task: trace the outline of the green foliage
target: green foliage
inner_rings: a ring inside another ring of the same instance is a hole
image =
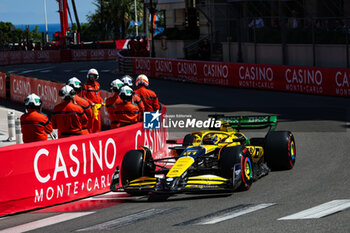
[[[14,40],[15,42],[24,41],[26,40],[27,34],[26,36],[26,32],[21,29],[16,29],[12,23],[8,22],[0,22],[1,43],[7,42],[11,42]],[[39,26],[36,26],[33,30],[28,32],[28,39],[34,41],[32,42],[37,42],[41,41],[42,37],[41,33],[39,32],[38,31]]]
[[[81,37],[82,41],[112,40],[122,39],[126,38],[128,34],[132,33],[132,30],[130,26],[131,21],[135,20],[135,9],[134,0],[95,0],[94,4],[98,8],[95,12],[89,15],[88,16],[88,23],[81,26]],[[142,20],[143,14],[143,0],[136,0],[137,6],[138,20]],[[135,28],[133,27],[133,32],[135,32]]]

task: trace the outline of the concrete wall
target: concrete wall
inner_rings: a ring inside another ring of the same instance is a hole
[[[243,62],[248,63],[255,63],[255,58],[257,64],[273,64],[282,65],[282,45],[278,44],[257,44],[255,49],[253,43],[242,43],[242,52]],[[320,67],[329,67],[346,68],[347,64],[346,49],[346,45],[315,45],[315,66]],[[287,65],[306,66],[313,66],[313,46],[310,44],[289,44],[286,49],[287,53]],[[238,44],[225,42],[223,45],[223,60],[226,62],[237,62],[238,54]],[[256,52],[256,59],[255,56],[255,50]]]
[[[162,47],[162,44],[160,40],[155,40],[155,45],[156,57],[170,58],[177,59],[183,59],[184,57],[184,49],[185,41],[181,40],[167,40],[166,43],[166,48]]]
[[[282,48],[280,44],[256,44],[256,49],[254,43],[242,43],[242,55],[244,63],[271,64],[282,65]],[[315,61],[317,67],[323,67],[346,68],[347,64],[346,51],[346,45],[315,45]],[[288,65],[303,66],[313,66],[313,48],[311,44],[289,44],[286,49]],[[155,40],[156,57],[170,58],[175,59],[184,59],[184,53],[183,48],[192,41],[172,40],[167,40],[167,48],[163,50],[160,40]],[[223,62],[237,62],[238,58],[238,43],[233,43],[223,42]],[[256,52],[256,59],[255,56],[255,50]]]

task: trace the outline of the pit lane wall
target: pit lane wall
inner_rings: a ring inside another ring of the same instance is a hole
[[[142,123],[93,134],[56,140],[9,146],[0,148],[0,216],[62,203],[102,193],[109,191],[109,186],[115,167],[121,163],[124,154],[129,150],[145,146],[151,149],[154,158],[161,158],[167,155],[166,143],[167,135],[166,128],[151,131],[143,129]],[[31,93],[35,93],[41,97],[44,109],[50,111],[61,101],[58,95],[59,90],[64,84],[15,75],[10,75],[11,101],[23,103],[26,96]],[[102,106],[101,113],[102,122],[106,126],[110,124],[106,110]],[[105,98],[111,94],[103,91],[101,95]],[[164,105],[162,111],[163,115],[167,112]],[[4,74],[0,74],[0,78],[4,78]]]
[[[132,58],[133,74],[136,75],[143,73],[151,77],[206,84],[257,89],[272,90],[310,94],[336,96],[350,97],[350,69],[334,68],[319,68],[295,66],[267,65],[235,63],[209,62],[165,59],[151,58]],[[124,62],[128,58],[123,58]]]

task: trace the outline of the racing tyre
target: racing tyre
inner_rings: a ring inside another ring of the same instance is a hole
[[[219,155],[220,156],[219,161],[219,166],[221,174],[224,178],[231,179],[235,180],[237,174],[235,173],[234,168],[235,164],[241,171],[241,182],[237,190],[241,191],[248,190],[251,186],[253,182],[254,175],[252,158],[248,150],[243,146],[237,146],[233,147],[229,147],[223,148]]]
[[[265,144],[265,160],[268,166],[273,170],[288,170],[293,168],[295,163],[296,157],[296,149],[294,137],[292,133],[288,131],[272,131],[267,134]]]
[[[149,149],[147,148],[142,148],[144,149],[136,150],[131,150],[126,153],[122,161],[121,170],[120,172],[121,176],[121,181],[123,186],[127,184],[129,182],[140,177],[144,176],[148,176],[152,177],[154,175],[155,167],[151,153]]]
[[[194,138],[192,134],[189,134],[185,135],[182,145],[184,147],[186,147],[192,145],[192,144],[194,140]]]

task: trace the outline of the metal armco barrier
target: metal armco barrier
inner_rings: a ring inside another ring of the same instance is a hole
[[[8,112],[8,134],[9,136],[7,140],[9,141],[13,141],[16,140],[15,122],[15,112],[10,110]]]
[[[16,144],[22,144],[23,142],[22,134],[21,129],[21,127],[20,118],[16,117],[15,123],[16,137]]]

